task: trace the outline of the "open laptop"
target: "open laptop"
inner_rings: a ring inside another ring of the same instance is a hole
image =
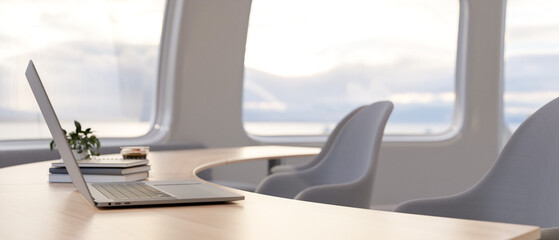
[[[204,182],[195,179],[174,181],[155,181],[133,182],[103,183],[86,183],[80,169],[63,132],[61,126],[36,69],[32,61],[30,60],[25,74],[41,111],[55,142],[67,170],[74,185],[79,191],[93,206],[102,207],[114,207],[148,205],[191,203],[225,202],[229,201],[242,200],[244,196],[225,190]]]

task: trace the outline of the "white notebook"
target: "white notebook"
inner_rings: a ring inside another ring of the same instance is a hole
[[[93,159],[86,159],[77,161],[79,167],[119,167],[123,168],[126,167],[130,167],[144,165],[148,164],[150,162],[146,159],[135,159],[131,160],[104,158],[95,158]],[[65,167],[64,163],[60,160],[52,163],[52,167]]]

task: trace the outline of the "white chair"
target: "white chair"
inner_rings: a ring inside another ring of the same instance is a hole
[[[326,155],[331,151],[332,144],[339,133],[340,130],[351,117],[355,115],[359,110],[364,106],[357,108],[344,117],[336,126],[334,130],[330,134],[327,140],[323,146],[319,154],[314,158],[310,161],[304,164],[300,165],[280,165],[273,167],[270,171],[273,175],[274,173],[287,172],[301,171],[307,169],[308,169],[316,165],[323,160]]]
[[[539,109],[520,126],[511,137],[503,149],[494,165],[483,179],[470,189],[456,195],[445,197],[408,201],[396,207],[394,211],[409,213],[438,216],[520,224],[535,225],[542,227],[542,239],[559,239],[559,112],[559,97]]]
[[[258,193],[287,198],[354,207],[367,208],[369,207],[376,164],[384,130],[387,120],[393,108],[393,103],[385,101],[365,106],[358,110],[340,129],[323,159],[316,165],[300,171],[288,172],[273,174],[265,178],[256,189]]]

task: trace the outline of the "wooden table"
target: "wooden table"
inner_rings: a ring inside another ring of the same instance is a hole
[[[52,184],[47,182],[47,175],[50,162],[41,162],[0,169],[0,239],[207,239],[237,239],[242,240],[259,239],[457,239],[539,239],[539,227],[532,226],[476,221],[415,215],[344,207],[278,198],[236,190],[246,196],[245,200],[231,203],[150,207],[119,209],[98,209],[89,205],[71,184],[58,183]],[[268,146],[264,147],[251,147],[155,152],[150,154],[152,173],[150,179],[155,180],[193,178],[196,172],[208,167],[242,161],[313,155],[319,151],[315,148]]]

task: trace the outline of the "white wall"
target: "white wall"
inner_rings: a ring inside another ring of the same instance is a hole
[[[461,2],[465,13],[462,20],[464,30],[461,42],[462,50],[459,54],[457,107],[462,128],[451,139],[432,141],[409,141],[393,138],[382,145],[372,203],[377,207],[391,206],[409,199],[445,195],[459,192],[476,183],[492,165],[498,155],[501,117],[503,25],[504,0],[470,0]],[[251,0],[186,0],[182,6],[182,16],[176,52],[175,70],[168,75],[174,75],[176,82],[174,88],[174,114],[171,119],[171,132],[167,140],[174,142],[200,143],[210,147],[223,147],[261,144],[246,136],[242,128],[242,90],[243,62],[247,27]],[[265,162],[220,167],[213,172],[218,179],[233,179],[256,183],[265,175]],[[321,143],[307,143],[317,146]]]

